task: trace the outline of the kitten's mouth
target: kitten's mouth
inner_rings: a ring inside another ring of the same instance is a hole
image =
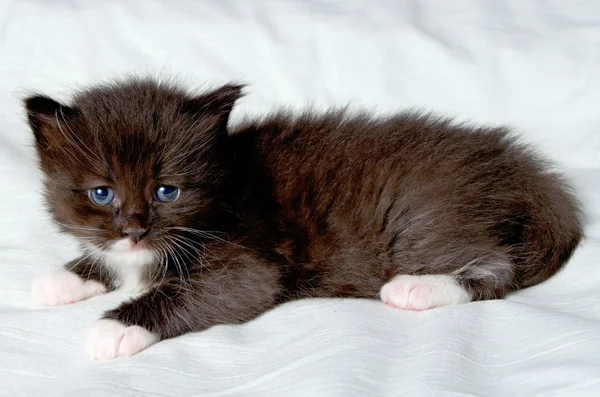
[[[111,248],[116,251],[125,252],[141,252],[149,250],[144,242],[135,242],[128,238],[124,238],[119,240],[112,244]]]

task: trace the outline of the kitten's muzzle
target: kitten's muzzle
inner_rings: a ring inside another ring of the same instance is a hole
[[[136,227],[130,227],[122,230],[124,231],[122,231],[124,237],[127,237],[131,239],[133,243],[138,243],[145,234],[146,234],[147,230],[146,228]]]

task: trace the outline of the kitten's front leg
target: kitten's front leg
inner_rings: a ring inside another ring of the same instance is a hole
[[[113,358],[133,355],[161,340],[174,337],[185,333],[204,330],[214,325],[243,323],[252,319],[276,305],[280,293],[279,274],[278,270],[264,266],[252,267],[247,262],[240,266],[233,265],[215,270],[206,269],[196,274],[192,273],[187,281],[176,278],[172,278],[134,300],[124,303],[116,309],[106,312],[103,318],[94,324],[88,336],[87,347],[91,360],[108,360]]]
[[[110,276],[106,271],[102,271],[101,264],[95,263],[87,257],[82,257],[67,263],[62,269],[45,275],[35,279],[32,285],[32,297],[36,303],[46,306],[56,306],[65,305],[81,301],[99,295],[106,293],[109,289],[111,284]]]

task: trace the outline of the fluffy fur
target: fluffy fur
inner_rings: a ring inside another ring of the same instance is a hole
[[[118,338],[128,331],[137,342],[120,352],[117,342],[91,338],[101,346],[90,350],[94,359],[133,354],[156,341],[220,324],[245,322],[282,302],[307,297],[345,297],[379,299],[402,309],[418,310],[476,300],[503,298],[510,291],[535,285],[553,276],[568,259],[582,237],[580,210],[562,176],[554,172],[532,151],[517,142],[506,128],[471,127],[423,114],[406,112],[383,118],[334,110],[320,114],[310,111],[294,115],[283,111],[227,129],[229,114],[242,94],[242,86],[228,85],[195,97],[176,87],[147,80],[134,80],[88,89],[75,96],[70,107],[38,94],[24,101],[45,178],[45,195],[49,210],[61,230],[80,239],[84,255],[65,267],[82,281],[63,288],[78,288],[92,280],[110,290],[121,287],[141,289],[146,292],[103,315]],[[114,188],[116,199],[111,205],[99,206],[90,201],[88,191],[101,185]],[[158,185],[179,186],[181,196],[172,203],[162,203],[153,198]],[[82,300],[102,291],[96,287],[92,293],[73,293]],[[142,239],[130,239],[134,230]],[[64,297],[51,302],[67,303]]]

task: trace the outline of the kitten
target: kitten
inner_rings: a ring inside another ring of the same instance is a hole
[[[420,113],[400,113],[383,119],[336,109],[319,115],[309,111],[297,115],[281,112],[259,119],[246,121],[228,131],[228,118],[244,87],[232,84],[194,97],[177,87],[136,79],[83,90],[68,107],[41,94],[24,100],[45,180],[45,196],[49,210],[61,230],[78,238],[84,255],[66,264],[64,271],[37,279],[33,285],[33,296],[44,305],[60,305],[76,302],[120,288],[140,291],[140,296],[109,311],[93,325],[87,341],[91,359],[103,360],[132,355],[158,341],[217,325],[246,322],[281,303],[306,297],[345,297],[379,299],[396,308],[416,311],[479,300],[503,298],[508,292],[538,284],[555,274],[571,255],[582,237],[580,208],[562,177],[554,172],[531,150],[515,141],[506,128],[472,128]]]

